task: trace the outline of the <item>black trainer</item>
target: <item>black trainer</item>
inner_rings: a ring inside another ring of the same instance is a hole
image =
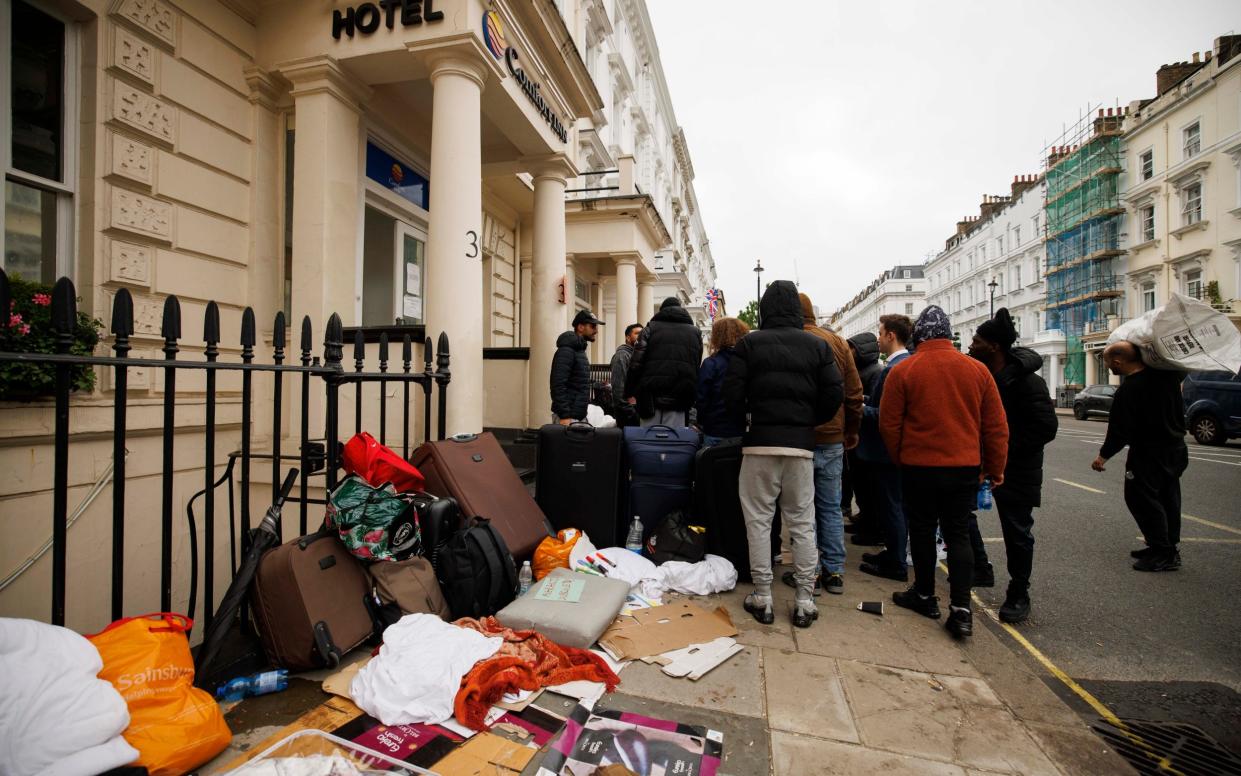
[[[830,572],[823,581],[823,586],[829,593],[838,595],[843,594],[844,590],[843,581],[843,575]],[[818,586],[819,580],[816,580],[816,589]]]
[[[752,593],[747,595],[743,602],[744,609],[752,615],[760,624],[769,625],[774,623],[774,610],[773,605],[760,606],[753,602],[754,594]]]
[[[1178,570],[1181,566],[1179,553],[1174,550],[1158,550],[1137,560],[1133,565],[1134,570],[1145,572],[1161,572]]]
[[[792,621],[794,625],[799,628],[808,628],[818,619],[819,613],[817,609],[811,609],[807,610],[795,605]]]
[[[794,571],[788,571],[783,573],[781,579],[783,583],[792,588],[797,589],[797,584]],[[813,595],[817,597],[821,595],[822,591],[822,581],[821,576],[816,576],[813,588]]]
[[[1030,600],[1027,592],[1018,592],[1010,590],[998,612],[1001,622],[1014,624],[1023,622],[1028,619],[1030,608]]]
[[[938,598],[934,596],[924,597],[918,594],[914,588],[910,587],[906,591],[893,592],[892,599],[896,605],[909,609],[931,619],[940,619],[941,613],[938,604]]]
[[[958,638],[966,638],[972,636],[972,612],[967,609],[951,608],[950,613],[945,623],[945,628],[954,636]]]
[[[975,564],[973,575],[973,587],[980,588],[990,588],[995,586],[994,566],[990,563],[984,564]]]
[[[1151,555],[1154,549],[1148,546],[1136,550],[1132,550],[1130,553],[1131,558],[1140,559]]]
[[[861,557],[862,561],[866,563],[877,564],[884,564],[889,561],[891,553],[886,549],[877,553],[864,552]]]
[[[908,574],[907,570],[901,570],[885,564],[878,563],[862,562],[859,567],[862,572],[874,576],[904,582],[908,582]]]
[[[854,532],[851,538],[852,544],[859,546],[884,546],[885,542],[883,538],[875,535],[859,532]]]

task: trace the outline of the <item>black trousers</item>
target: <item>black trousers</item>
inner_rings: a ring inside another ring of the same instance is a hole
[[[1033,534],[1033,507],[1027,500],[1004,495],[1002,486],[993,493],[1003,535],[1007,566],[1010,578],[1009,593],[1027,593],[1029,587],[1035,541]],[[975,567],[990,563],[975,519],[971,519],[971,542],[974,558]]]
[[[909,527],[910,549],[914,566],[916,591],[922,595],[934,595],[935,589],[936,546],[935,537],[938,526],[947,546],[951,605],[969,608],[973,576],[974,555],[971,544],[970,523],[977,496],[979,467],[932,467],[904,466],[901,471],[904,511]]]
[[[1138,525],[1149,547],[1160,550],[1174,550],[1180,541],[1181,523],[1181,499],[1180,478],[1188,464],[1188,449],[1183,445],[1161,450],[1130,449],[1125,472],[1124,495],[1125,503]]]

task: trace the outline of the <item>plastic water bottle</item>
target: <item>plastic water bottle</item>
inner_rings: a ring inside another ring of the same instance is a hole
[[[256,674],[252,676],[235,678],[220,686],[216,692],[217,699],[225,701],[238,701],[244,698],[282,691],[287,688],[288,680],[288,671],[284,668]]]
[[[519,595],[524,595],[532,585],[533,577],[530,561],[523,561],[523,565],[519,573]]]
[[[643,547],[643,525],[639,516],[635,515],[629,529],[625,545],[626,549],[641,555]]]
[[[977,495],[977,508],[980,510],[991,510],[993,505],[991,487],[991,483],[989,479],[984,479],[979,487]]]

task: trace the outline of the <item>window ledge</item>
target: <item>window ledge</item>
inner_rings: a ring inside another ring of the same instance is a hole
[[[1131,253],[1137,253],[1145,249],[1159,246],[1160,240],[1155,239],[1143,242],[1130,247]]]
[[[1231,215],[1237,218],[1241,219],[1241,206],[1233,209],[1227,212]]]
[[[1178,239],[1182,238],[1184,235],[1192,232],[1206,229],[1210,222],[1209,220],[1204,219],[1195,223],[1172,231],[1171,234]]]

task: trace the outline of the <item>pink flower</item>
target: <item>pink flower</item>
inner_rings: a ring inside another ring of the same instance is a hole
[[[19,330],[22,335],[28,335],[31,330],[29,324],[23,324],[20,330]]]
[[[32,298],[33,303],[39,306],[49,306],[51,303],[51,299],[50,295],[41,293],[35,293]]]
[[[15,327],[20,325],[24,322],[20,313],[12,313],[10,317],[9,323],[9,327]]]
[[[363,541],[374,544],[380,542],[384,537],[385,533],[384,529],[375,529],[363,535]]]

